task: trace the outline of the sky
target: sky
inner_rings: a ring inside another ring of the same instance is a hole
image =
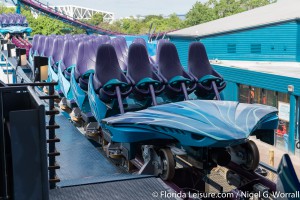
[[[174,13],[181,14],[185,14],[191,9],[193,5],[197,0],[52,0],[50,1],[47,2],[51,2],[50,5],[76,5],[84,7],[96,9],[105,11],[114,12],[116,18],[140,15],[159,14],[168,15]],[[44,3],[48,0],[39,0]],[[199,1],[203,2],[206,0],[198,0]]]

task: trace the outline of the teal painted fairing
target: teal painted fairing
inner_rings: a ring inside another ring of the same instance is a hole
[[[82,112],[86,113],[90,112],[91,109],[90,108],[89,101],[87,95],[87,91],[85,91],[80,87],[78,82],[76,81],[75,76],[75,68],[72,68],[70,80],[71,91],[73,95],[73,99],[74,99],[77,105]]]
[[[63,63],[61,62],[59,62],[58,69],[58,81],[60,88],[64,95],[67,99],[68,100],[72,100],[73,98],[73,93],[72,93],[70,81],[65,77],[61,69],[61,66],[59,66]],[[76,66],[74,65],[71,66],[67,68],[73,68]]]
[[[284,154],[277,170],[278,176],[277,180],[276,189],[278,191],[286,194],[291,193],[300,195],[300,186],[299,179],[298,179],[294,168],[290,158],[288,154]],[[294,197],[290,196],[290,198],[287,198],[288,200],[293,199],[299,199],[300,197],[300,196],[296,197],[297,196]]]
[[[56,72],[54,71],[52,66],[56,64],[56,62],[55,64],[52,58],[52,57],[51,55],[48,59],[48,78],[47,82],[58,82],[58,76]],[[56,85],[55,88],[56,91],[60,91],[60,85]]]
[[[8,27],[2,27],[0,28],[0,32],[1,34],[12,33],[31,33],[32,31],[32,29],[28,27],[18,26],[10,26]]]
[[[88,88],[88,98],[91,109],[91,111],[97,122],[100,122],[106,115],[108,109],[105,104],[100,100],[98,95],[97,95],[93,86],[93,74],[91,74],[89,79]]]
[[[206,146],[215,147],[223,147],[243,143],[249,136],[253,132],[258,129],[268,129],[272,130],[276,129],[278,124],[277,109],[273,107],[255,104],[245,104],[236,102],[224,101],[215,101],[192,100],[162,105],[151,107],[147,109],[135,112],[130,112],[120,115],[103,119],[101,124],[104,130],[109,131],[113,142],[138,142],[143,141],[146,136],[149,140],[153,134],[156,138],[159,133],[162,138],[170,137],[177,140],[184,146],[191,146],[202,147]],[[149,136],[142,135],[145,133],[151,134]]]

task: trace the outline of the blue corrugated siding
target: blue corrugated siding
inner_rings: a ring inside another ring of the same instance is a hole
[[[178,51],[179,56],[181,63],[185,68],[187,67],[188,59],[188,51],[190,43],[195,41],[197,40],[191,39],[187,39],[177,38],[173,38],[175,39],[170,38],[170,41],[175,44],[176,47]]]
[[[300,96],[300,87],[296,87],[300,85],[300,79],[288,77],[272,74],[270,74],[259,72],[235,68],[226,67],[215,65],[214,64],[214,68],[223,76],[226,81],[257,87],[275,91],[286,93],[288,92],[288,85],[294,85],[295,90],[293,94],[297,96]],[[231,91],[226,91],[229,92]]]
[[[300,62],[300,21],[298,21],[297,24],[298,27],[297,32],[297,44],[296,42],[297,46],[297,56],[296,54],[297,58],[297,61]]]
[[[237,60],[247,60],[270,61],[297,61],[297,55],[299,48],[297,48],[298,28],[299,27],[296,21],[288,23],[265,27],[228,34],[221,35],[217,36],[213,36],[208,38],[202,38],[201,40],[205,45],[210,59]],[[231,44],[236,44],[236,53],[228,53],[228,45],[233,45]],[[260,52],[258,48],[261,43],[261,53],[251,53],[251,44],[252,46],[252,51]]]

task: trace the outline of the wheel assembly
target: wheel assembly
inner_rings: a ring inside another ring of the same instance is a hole
[[[247,155],[246,157],[246,161],[242,166],[245,170],[252,171],[254,171],[259,165],[260,158],[259,151],[257,146],[254,141],[249,140],[248,142],[242,145],[245,149]]]
[[[248,140],[248,141],[242,144],[236,146],[230,147],[230,149],[229,151],[231,155],[231,161],[239,165],[244,169],[248,171],[254,171],[259,165],[260,158],[259,151],[254,141]]]
[[[166,181],[172,180],[175,174],[175,161],[172,152],[169,148],[164,148],[159,150],[159,156],[161,160],[161,163],[162,171],[160,175],[161,179],[162,179]]]

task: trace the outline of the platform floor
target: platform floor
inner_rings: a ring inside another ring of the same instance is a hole
[[[167,193],[174,194],[174,191],[172,190],[159,179],[153,177],[140,179],[129,180],[114,182],[95,184],[87,185],[72,187],[58,188],[60,189],[50,190],[50,200],[94,200],[98,199],[105,200],[131,200],[136,199],[145,200],[166,199],[170,199],[172,200],[177,198],[168,197],[164,198],[163,194]]]
[[[60,141],[56,146],[58,152],[60,152],[60,156],[57,157],[57,162],[60,166],[60,170],[57,170],[57,174],[61,181],[57,185],[58,187],[62,187],[95,183],[109,182],[111,181],[124,180],[147,177],[149,176],[136,175],[130,174],[122,170],[115,165],[110,161],[95,148],[88,140],[63,114],[59,114],[61,115],[56,116],[56,123],[60,126],[56,134]]]

